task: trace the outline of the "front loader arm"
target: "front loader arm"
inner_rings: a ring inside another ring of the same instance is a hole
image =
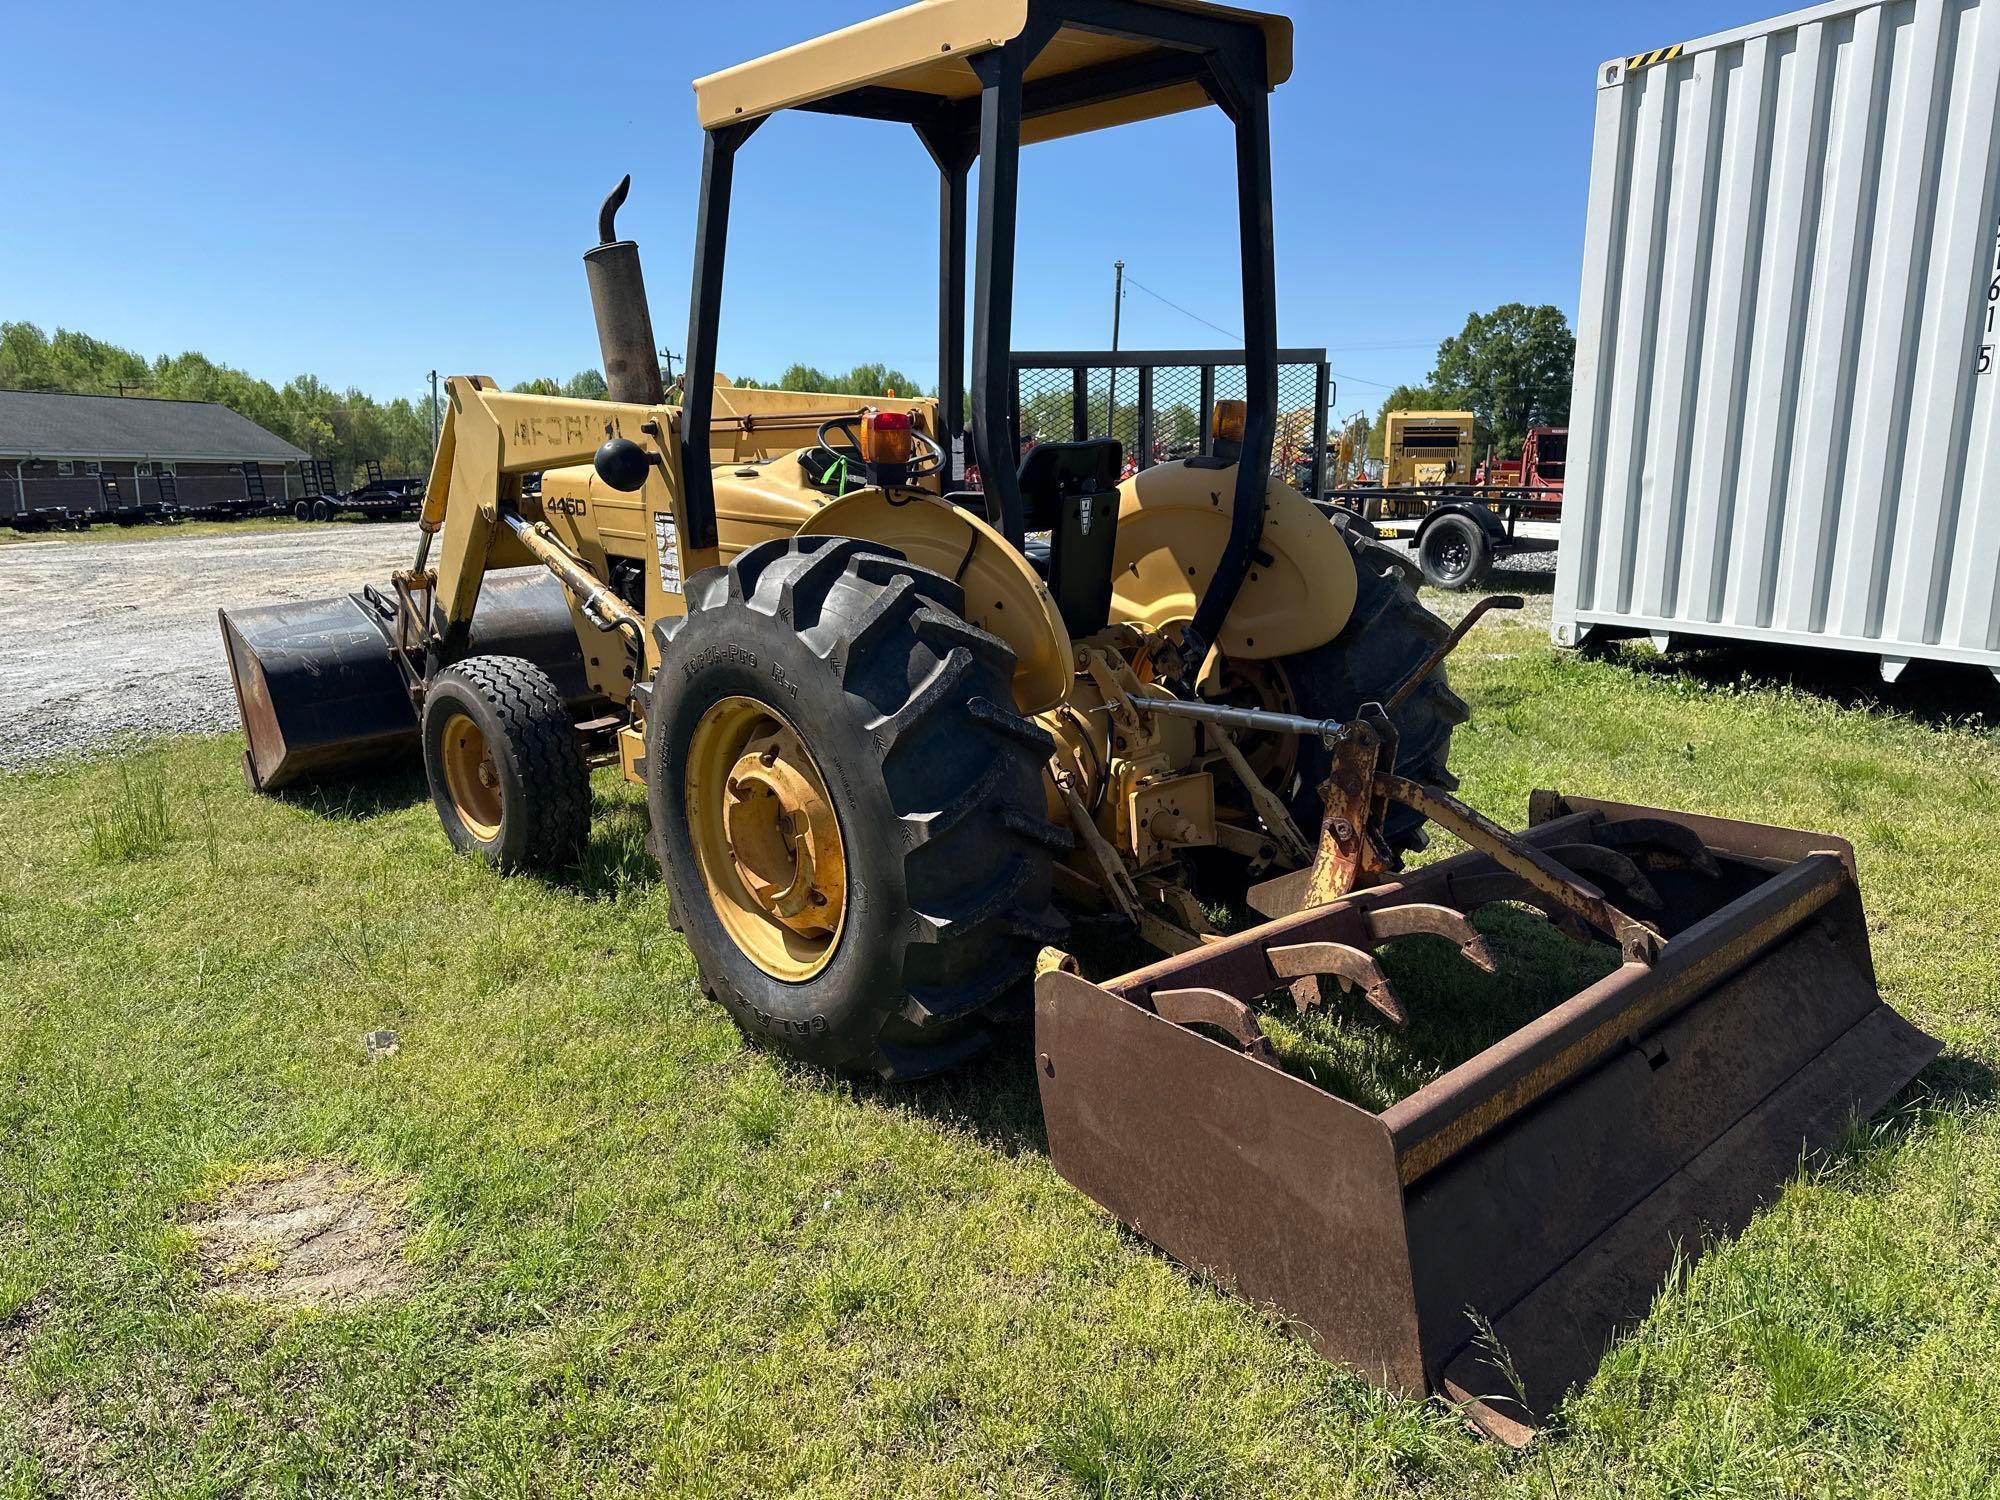
[[[639,445],[651,461],[637,500],[655,520],[654,535],[676,555],[654,561],[676,578],[719,561],[714,548],[682,553],[678,539],[690,535],[678,440],[678,414],[673,408],[501,392],[489,377],[453,377],[446,381],[447,404],[420,522],[423,534],[416,571],[430,566],[433,542],[440,537],[435,563],[435,620],[449,657],[464,645],[488,569],[539,565],[548,560],[512,532],[502,519],[512,513],[531,523],[541,521],[538,504],[522,497],[522,476],[589,462],[605,442],[621,437]],[[551,565],[574,594],[575,578]]]

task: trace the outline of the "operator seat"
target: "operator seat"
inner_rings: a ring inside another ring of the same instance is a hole
[[[1021,460],[1019,475],[1026,535],[1023,552],[1046,580],[1071,637],[1080,638],[1102,631],[1109,623],[1119,503],[1118,485],[1123,466],[1123,444],[1110,437],[1076,441],[1036,443]]]

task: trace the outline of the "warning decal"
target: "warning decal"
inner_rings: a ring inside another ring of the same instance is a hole
[[[669,594],[679,594],[682,589],[682,577],[675,520],[670,511],[661,511],[654,514],[654,527],[662,590]]]

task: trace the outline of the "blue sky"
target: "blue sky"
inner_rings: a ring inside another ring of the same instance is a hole
[[[675,350],[683,341],[700,145],[690,79],[889,8],[886,0],[748,0],[637,5],[195,4],[19,4],[7,17],[11,59],[0,114],[0,317],[77,328],[151,354],[194,348],[278,383],[303,370],[384,397],[418,392],[427,371],[561,377],[599,363],[579,256],[593,239],[596,204],[623,171],[636,181],[620,227],[642,243],[658,333]],[[1764,0],[1638,0],[1522,6],[1437,0],[1423,7],[1277,0],[1297,21],[1296,74],[1273,98],[1282,339],[1329,348],[1344,410],[1377,405],[1389,384],[1423,377],[1436,344],[1472,311],[1515,300],[1576,307],[1596,63],[1754,21],[1778,9]],[[741,158],[721,359],[726,372],[770,378],[793,359],[836,368],[875,358],[934,380],[935,177],[913,134],[898,126],[794,115],[767,124]],[[1136,282],[1231,330],[1241,329],[1227,123],[1213,110],[1027,151],[1016,347],[1100,347],[1109,343],[1112,262],[1122,256]],[[1126,347],[1220,344],[1212,330],[1134,289],[1125,304]]]

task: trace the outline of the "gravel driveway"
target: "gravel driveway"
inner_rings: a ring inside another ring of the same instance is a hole
[[[334,523],[288,531],[122,541],[65,540],[12,544],[0,549],[0,767],[9,767],[130,737],[235,728],[238,719],[216,618],[219,607],[303,599],[349,592],[368,582],[385,587],[390,571],[413,561],[418,533],[414,523]]]

